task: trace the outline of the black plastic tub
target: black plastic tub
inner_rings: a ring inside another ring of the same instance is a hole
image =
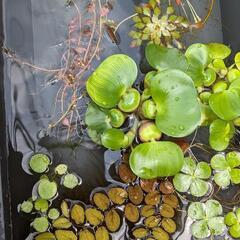
[[[1,148],[0,157],[1,174],[0,183],[0,240],[24,240],[30,232],[29,219],[20,217],[16,206],[28,197],[37,178],[26,174],[22,168],[22,158],[30,151],[35,151],[44,146],[52,153],[57,161],[66,162],[87,182],[82,185],[78,192],[71,193],[70,199],[78,197],[82,200],[87,200],[92,188],[108,185],[104,172],[104,150],[99,148],[93,148],[86,143],[73,150],[72,146],[60,143],[54,139],[43,137],[41,130],[45,127],[51,113],[48,97],[52,94],[51,90],[42,93],[39,80],[42,76],[34,74],[5,59],[1,55],[0,62],[0,144]],[[1,28],[0,33],[1,43],[15,51],[22,58],[28,60],[43,60],[50,65],[52,60],[49,51],[51,47],[60,43],[62,30],[61,16],[62,12],[58,12],[58,0],[2,0],[1,5]],[[216,2],[213,14],[206,27],[202,30],[189,36],[187,42],[223,42],[230,45],[234,51],[240,50],[240,35],[239,31],[240,13],[240,0],[221,0]],[[127,53],[139,63],[142,55],[142,49],[139,51],[129,48],[130,40],[127,35],[128,29],[132,26],[128,21],[119,32],[122,40],[119,46],[114,45],[108,37],[104,36],[105,51],[102,58],[117,52]],[[113,19],[122,19],[131,14],[134,8],[134,4],[141,2],[137,0],[120,0],[115,3]],[[183,235],[178,237],[179,240],[190,240],[189,236]],[[203,1],[196,0],[200,10],[204,5]]]

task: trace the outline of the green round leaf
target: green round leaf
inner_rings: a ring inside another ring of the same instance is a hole
[[[239,71],[240,69],[240,52],[238,52],[235,56],[234,60],[236,65]]]
[[[162,134],[155,124],[156,123],[149,121],[145,121],[147,122],[142,123],[139,129],[139,137],[142,142],[147,142],[156,140],[156,141],[160,139],[162,135]]]
[[[204,67],[208,65],[209,61],[209,52],[207,46],[205,44],[197,43],[195,44],[191,44],[193,45],[189,46],[185,53],[185,55],[187,58],[190,63],[193,60],[198,62]]]
[[[144,87],[145,89],[150,88],[151,79],[157,74],[157,71],[152,71],[148,72],[145,76],[144,81]]]
[[[122,126],[125,120],[125,117],[123,113],[118,109],[111,109],[109,112],[110,122],[113,127],[118,128]]]
[[[191,175],[193,175],[195,171],[196,167],[196,163],[195,160],[189,157],[185,157],[187,158],[184,158],[184,162],[183,167],[182,166],[181,172]]]
[[[57,184],[55,182],[51,182],[47,179],[43,179],[41,180],[40,180],[38,188],[38,192],[41,198],[44,199],[48,200],[54,197],[57,193]]]
[[[231,168],[234,168],[240,166],[240,152],[234,151],[232,151],[226,154],[226,160],[228,164]]]
[[[199,202],[195,202],[191,203],[188,209],[188,216],[194,220],[200,220],[204,219],[206,215],[205,214],[205,205],[203,203]]]
[[[214,84],[212,88],[213,92],[214,93],[218,93],[222,92],[227,89],[228,85],[226,81],[218,81],[218,82]]]
[[[152,179],[158,177],[172,176],[179,172],[182,168],[184,159],[183,157],[183,153],[180,147],[176,144],[171,142],[166,141],[154,142],[140,144],[132,150],[130,157],[130,166],[133,172],[138,176],[145,179]]]
[[[179,173],[175,175],[173,179],[173,183],[176,190],[180,192],[187,192],[189,189],[192,182],[192,177],[188,175],[180,173]]]
[[[221,235],[226,229],[226,225],[224,223],[224,217],[215,217],[208,220],[208,226],[210,230],[213,235]]]
[[[50,159],[49,158],[46,154],[38,153],[36,154],[35,154],[30,158],[29,165],[32,170],[37,173],[42,173],[46,171],[47,170],[50,163]]]
[[[211,43],[207,44],[207,45],[209,52],[209,54],[212,59],[224,59],[228,57],[231,53],[231,49],[227,46],[223,44],[219,43]]]
[[[218,117],[224,120],[233,120],[239,116],[240,116],[240,96],[238,92],[235,88],[229,88],[228,90],[224,90],[224,91],[212,94],[209,99],[209,104],[212,109]]]
[[[229,232],[232,237],[238,239],[240,238],[240,224],[238,223],[236,224],[235,224],[230,228]]]
[[[210,236],[210,230],[208,228],[207,222],[206,220],[203,220],[195,222],[191,225],[191,231],[193,236],[197,238],[206,238]]]
[[[208,200],[205,204],[206,208],[205,207],[206,213],[207,218],[218,217],[216,216],[222,215],[223,211],[221,204],[217,201],[215,200],[210,200],[212,199]]]
[[[101,107],[106,108],[111,108],[117,105],[120,99],[124,94],[128,88],[130,88],[136,79],[137,75],[137,68],[136,64],[133,59],[132,59],[126,55],[122,54],[117,54],[111,56],[104,60],[89,78],[86,84],[87,91],[89,95],[94,102]]]
[[[214,155],[211,159],[211,167],[216,170],[226,170],[229,166],[224,155],[222,154],[218,154]]]
[[[205,162],[199,162],[197,165],[197,167],[194,174],[195,177],[203,179],[208,179],[211,175],[211,169],[209,165]]]
[[[152,79],[151,86],[151,91],[153,99],[156,104],[157,108],[156,124],[159,129],[164,133],[169,136],[178,137],[182,137],[186,136],[190,134],[196,129],[200,122],[201,118],[201,111],[199,102],[198,102],[196,90],[190,77],[183,72],[179,70],[166,70],[159,73]]]
[[[204,77],[203,83],[205,87],[206,86],[208,87],[212,85],[215,81],[217,76],[215,71],[213,69],[209,68],[204,72],[205,79]]]
[[[212,122],[210,126],[210,134],[209,141],[210,145],[213,149],[217,151],[221,151],[225,150],[228,146],[230,141],[232,138],[234,134],[235,130],[234,126],[232,122],[228,122],[218,119]]]
[[[185,57],[178,49],[174,48],[168,48],[153,44],[148,44],[146,48],[145,47],[145,52],[146,58],[149,64],[154,68],[160,71],[168,69],[178,69],[184,71],[186,71],[188,66],[187,61]]]
[[[141,108],[143,116],[148,119],[155,119],[157,110],[156,109],[156,103],[155,105],[154,101],[150,100],[145,100],[147,101],[144,101]]]
[[[36,210],[41,212],[43,213],[47,211],[49,207],[49,204],[47,200],[43,199],[37,199],[34,204],[34,206]]]
[[[235,213],[234,212],[230,212],[226,214],[225,217],[224,221],[227,226],[231,226],[237,223],[238,221],[238,220]]]
[[[79,179],[73,174],[66,174],[63,178],[63,184],[66,188],[73,189],[79,185]]]
[[[114,150],[119,150],[124,147],[124,145],[125,137],[123,131],[119,129],[108,129],[102,134],[101,138],[101,142],[103,146],[109,149]]]
[[[240,182],[240,169],[232,169],[230,172],[230,174],[231,180],[233,184],[239,184]]]
[[[201,126],[208,126],[215,120],[219,118],[216,115],[209,106],[209,105],[204,104],[200,104],[201,108]]]
[[[65,164],[60,164],[56,166],[54,170],[55,173],[61,176],[62,175],[66,174],[68,169],[68,166]]]
[[[229,82],[233,82],[235,80],[240,77],[240,71],[238,69],[232,68],[234,69],[230,69],[227,74],[227,78]]]
[[[200,179],[196,179],[192,180],[192,183],[190,187],[190,191],[193,196],[197,197],[201,197],[203,196],[208,192],[209,188],[209,184],[206,182]]]
[[[228,170],[224,170],[226,171],[222,171],[215,173],[214,178],[215,183],[219,186],[221,187],[225,187],[224,188],[230,185],[230,175]]]
[[[54,220],[56,220],[60,215],[60,214],[59,210],[55,208],[51,208],[48,213],[48,215],[49,219]]]
[[[236,215],[239,222],[240,222],[240,209],[239,207],[236,211]]]
[[[136,89],[132,88],[130,89],[128,89],[124,95],[121,98],[118,104],[119,109],[124,112],[130,113],[134,111],[138,108],[140,101],[140,95],[138,91]]]
[[[27,213],[31,213],[33,209],[33,203],[30,201],[24,201],[21,205],[20,209],[21,209],[22,212]]]
[[[45,217],[38,217],[36,218],[35,218],[32,224],[33,227],[36,231],[41,233],[46,232],[49,226],[49,223],[47,218]]]

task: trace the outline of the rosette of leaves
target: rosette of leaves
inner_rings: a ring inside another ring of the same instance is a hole
[[[221,187],[226,187],[230,185],[230,183],[236,184],[240,184],[240,168],[239,170],[240,162],[240,153],[235,151],[234,151],[227,153],[226,156],[222,154],[217,154],[211,158],[211,167],[216,171],[214,175],[214,179],[215,183]]]
[[[137,15],[133,17],[133,21],[136,22],[134,26],[136,30],[130,32],[129,35],[134,39],[131,46],[140,46],[143,41],[147,41],[152,42],[156,44],[168,47],[172,47],[174,46],[180,49],[184,47],[180,40],[182,33],[189,29],[189,23],[184,17],[176,15],[174,7],[170,5],[164,10],[161,5],[160,0],[149,0],[148,4],[142,4],[136,7],[136,11]]]
[[[227,213],[225,216],[225,223],[229,228],[229,234],[234,238],[239,239],[240,237],[240,208],[239,208],[235,210],[235,211]]]
[[[175,189],[180,192],[186,192],[190,191],[190,194],[196,197],[201,197],[205,195],[208,191],[210,186],[208,182],[206,180],[210,178],[211,174],[211,169],[209,165],[205,162],[200,162],[196,164],[196,162],[191,158],[189,157],[184,159],[184,164],[182,168],[180,173],[177,173],[174,177],[173,181]]]
[[[196,202],[191,203],[188,209],[188,216],[194,221],[192,225],[191,226],[191,232],[193,236],[200,239],[205,238],[212,236],[220,235],[225,231],[226,227],[225,222],[224,224],[223,210],[221,205],[218,201],[214,200],[208,200],[206,203]]]

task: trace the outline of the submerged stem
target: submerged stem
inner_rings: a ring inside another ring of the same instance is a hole
[[[122,24],[135,16],[136,16],[139,14],[137,13],[134,14],[124,19],[120,22],[119,23],[115,28],[114,33],[114,35]]]

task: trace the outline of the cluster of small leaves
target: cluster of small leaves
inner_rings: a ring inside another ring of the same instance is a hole
[[[209,165],[205,162],[200,162],[196,164],[195,160],[189,157],[184,159],[184,164],[181,173],[177,173],[174,177],[173,181],[175,189],[180,192],[186,192],[190,191],[190,194],[197,197],[201,197],[205,195],[208,191],[210,187],[210,184],[204,180],[210,179],[211,173],[211,169]]]
[[[131,44],[133,47],[140,46],[143,41],[147,41],[152,42],[158,45],[161,45],[169,47],[176,47],[180,49],[183,48],[183,44],[178,40],[181,38],[181,34],[189,29],[189,24],[187,20],[182,16],[176,16],[174,6],[169,5],[166,10],[162,8],[160,0],[149,0],[149,2],[136,7],[136,11],[137,15],[132,19],[135,23],[134,28],[135,26],[136,30],[130,32],[129,35],[134,39]]]
[[[211,158],[211,168],[215,170],[214,179],[215,183],[219,186],[222,187],[226,187],[230,185],[230,183],[235,184],[239,184],[240,182],[240,167],[239,169],[240,163],[240,153],[235,151],[234,151],[227,153],[226,156],[223,154],[217,154]]]
[[[225,222],[224,224],[223,210],[221,205],[218,201],[214,200],[208,200],[206,203],[196,202],[191,203],[188,209],[188,215],[194,222],[191,226],[191,231],[193,236],[200,239],[210,237],[208,236],[213,236],[220,235],[225,231],[226,227]]]
[[[227,213],[225,216],[225,223],[229,228],[229,232],[232,237],[238,239],[240,238],[240,208],[239,208],[235,210],[235,211]]]

